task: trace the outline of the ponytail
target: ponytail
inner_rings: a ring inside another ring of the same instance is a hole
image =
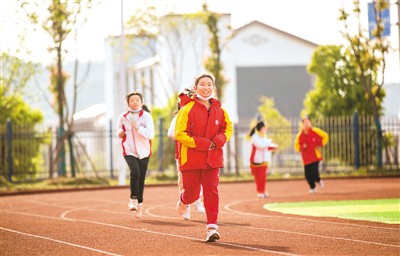
[[[250,138],[253,134],[254,136],[255,130],[256,132],[256,127],[253,127],[250,132],[249,135]]]
[[[150,110],[146,104],[143,104],[142,107],[143,110],[150,113]]]
[[[260,131],[265,125],[266,124],[262,121],[259,121],[261,122],[258,122],[256,126],[252,128],[249,134],[249,138],[250,137],[257,131],[255,130]]]
[[[189,96],[190,97],[191,97],[195,94],[195,90],[192,88],[184,88],[183,93]]]

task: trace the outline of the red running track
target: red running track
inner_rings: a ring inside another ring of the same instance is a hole
[[[400,255],[400,225],[387,224],[374,222],[349,220],[334,218],[308,217],[282,214],[263,210],[262,206],[267,202],[285,202],[327,200],[344,200],[382,198],[399,198],[400,187],[399,178],[381,178],[379,179],[337,179],[325,180],[325,188],[315,195],[309,195],[306,180],[280,181],[267,182],[267,188],[272,197],[265,199],[257,199],[254,183],[228,183],[220,184],[220,213],[219,220],[221,239],[215,243],[205,243],[205,215],[192,211],[192,219],[188,222],[177,216],[175,207],[178,196],[177,186],[148,186],[145,190],[145,213],[141,219],[137,219],[127,208],[128,196],[128,188],[10,196],[1,196],[1,226],[0,255]]]

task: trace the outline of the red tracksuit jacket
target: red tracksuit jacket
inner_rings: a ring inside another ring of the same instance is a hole
[[[325,146],[328,142],[329,138],[327,133],[322,130],[318,128],[312,127],[307,135],[304,131],[300,131],[297,135],[295,140],[294,147],[297,152],[301,152],[302,157],[304,165],[308,165],[312,163],[317,162],[322,160],[322,155],[319,149],[320,147]],[[303,145],[307,145],[305,149]]]
[[[216,99],[211,99],[211,105],[209,110],[201,103],[200,104],[195,96],[178,112],[174,135],[175,139],[182,144],[179,149],[179,158],[180,170],[193,170],[219,168],[223,167],[223,152],[222,148],[230,138],[233,132],[232,124],[226,111],[221,106],[220,102]],[[216,146],[216,149],[210,150],[209,149],[213,141]]]

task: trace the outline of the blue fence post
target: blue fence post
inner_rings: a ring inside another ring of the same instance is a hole
[[[110,170],[112,180],[114,178],[113,165],[113,124],[112,119],[110,119],[109,124],[109,138],[110,154]]]
[[[8,118],[6,126],[7,134],[7,152],[8,174],[8,181],[11,182],[12,182],[13,169],[12,154],[12,123]]]
[[[161,116],[159,119],[159,143],[158,152],[159,168],[159,172],[162,172],[163,170],[163,119]]]
[[[61,147],[59,152],[58,159],[58,176],[61,177],[65,177],[66,175],[66,171],[65,152],[65,144],[63,139],[64,133],[65,131],[63,127],[58,127],[58,142],[57,147]]]
[[[374,119],[374,120],[377,130],[377,153],[376,151],[377,157],[377,167],[380,168],[383,166],[382,152],[383,148],[383,137],[381,124],[379,118],[378,118]]]
[[[357,171],[360,167],[360,163],[359,152],[360,152],[359,147],[359,127],[358,112],[354,112],[353,117],[353,122],[354,140],[354,162],[355,168]]]

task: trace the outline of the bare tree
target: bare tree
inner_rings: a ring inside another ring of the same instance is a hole
[[[164,46],[163,58],[163,62],[157,63],[157,67],[156,71],[159,78],[167,78],[167,83],[163,88],[163,94],[154,95],[156,97],[165,98],[169,98],[178,92],[182,81],[182,75],[184,72],[185,55],[187,55],[189,51],[193,51],[198,58],[195,61],[200,67],[202,62],[202,56],[196,47],[199,41],[203,39],[199,36],[206,27],[201,23],[201,17],[197,14],[191,14],[181,15],[169,14],[161,17],[157,16],[155,7],[149,7],[144,10],[139,9],[130,19],[126,25],[126,30],[129,35],[127,40],[129,44],[133,44],[140,45],[140,49],[145,51],[131,51],[131,56],[141,56],[145,55],[149,57],[153,57],[160,53],[160,46]]]
[[[56,165],[59,176],[66,176],[65,145],[65,141],[72,138],[73,130],[73,114],[76,108],[77,92],[79,86],[77,82],[78,60],[75,60],[75,64],[73,78],[73,91],[72,104],[68,103],[65,90],[66,82],[69,76],[65,71],[63,65],[64,57],[67,52],[64,45],[65,41],[72,35],[76,38],[79,28],[86,22],[86,18],[83,18],[83,12],[89,10],[92,6],[92,0],[76,0],[72,1],[64,0],[52,0],[45,3],[48,3],[46,16],[38,12],[32,11],[31,7],[41,7],[42,1],[22,1],[21,5],[26,11],[29,18],[33,23],[39,25],[51,37],[53,44],[49,46],[48,51],[54,55],[54,63],[49,66],[50,76],[49,88],[54,97],[54,102],[53,107],[58,116],[58,133],[56,149],[56,153],[53,170]],[[71,150],[71,159],[73,159],[73,154]]]

